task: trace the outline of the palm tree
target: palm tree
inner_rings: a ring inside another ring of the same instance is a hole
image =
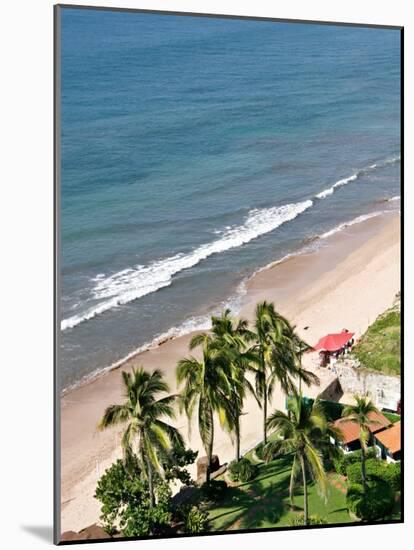
[[[254,335],[248,328],[248,321],[244,319],[240,319],[236,322],[230,315],[230,310],[226,309],[220,317],[212,317],[212,332],[217,343],[221,346],[228,357],[230,369],[230,393],[227,397],[228,399],[227,406],[222,409],[221,423],[226,430],[235,437],[235,460],[240,461],[240,448],[241,440],[240,419],[243,412],[244,401],[248,392],[257,399],[253,388],[246,375],[250,368],[251,354],[247,347],[249,341],[253,339]]]
[[[288,414],[277,409],[269,418],[267,422],[268,427],[274,430],[275,435],[280,437],[270,442],[264,447],[264,455],[266,462],[280,455],[293,455],[290,483],[290,494],[291,502],[293,506],[293,493],[296,480],[301,471],[304,496],[304,525],[308,524],[309,517],[308,508],[308,484],[307,473],[311,474],[321,493],[326,497],[326,475],[323,463],[322,451],[319,445],[323,439],[325,446],[329,444],[328,434],[331,428],[327,421],[323,408],[317,399],[312,405],[304,403],[301,395],[293,395],[288,402]]]
[[[366,493],[367,488],[366,471],[366,451],[370,433],[370,426],[377,424],[379,424],[379,422],[371,418],[373,414],[378,414],[379,412],[373,402],[366,396],[362,396],[354,395],[355,405],[349,405],[345,406],[342,412],[343,421],[349,421],[358,425],[360,432],[359,436],[361,447],[361,474],[364,493]]]
[[[288,329],[290,336],[294,356],[295,356],[297,371],[298,369],[298,393],[301,394],[302,392],[302,380],[308,387],[312,384],[316,385],[320,385],[320,380],[316,375],[309,371],[303,368],[302,363],[302,359],[304,354],[313,348],[308,344],[299,336],[295,330],[297,328],[294,326]]]
[[[269,377],[269,371],[271,368],[273,359],[272,355],[275,344],[282,334],[282,321],[279,317],[274,309],[274,305],[265,301],[256,305],[255,320],[255,344],[252,349],[256,352],[255,378],[256,394],[261,401],[263,413],[263,440],[265,445],[267,442],[267,411],[269,396],[269,382],[271,381]]]
[[[138,457],[141,467],[147,478],[150,497],[150,507],[155,506],[154,479],[154,472],[161,473],[161,466],[159,460],[160,455],[174,445],[184,446],[183,440],[178,430],[160,418],[164,417],[172,419],[175,415],[173,406],[176,396],[170,395],[158,398],[159,394],[168,392],[169,388],[160,371],[156,370],[150,373],[141,368],[137,370],[133,369],[131,373],[122,372],[122,377],[124,389],[124,402],[107,407],[98,425],[100,431],[120,424],[127,425],[121,441],[126,460],[134,454]]]
[[[256,394],[262,403],[263,415],[263,442],[267,444],[267,413],[268,403],[273,393],[277,381],[285,394],[293,394],[297,392],[294,381],[297,377],[308,385],[312,383],[319,383],[318,377],[302,368],[298,368],[297,353],[295,343],[297,338],[292,327],[286,318],[275,311],[273,303],[264,302],[257,304],[255,320],[255,337],[256,343],[252,348],[256,355],[255,379],[256,385]]]
[[[194,336],[190,343],[190,349],[202,345],[202,356],[199,360],[193,356],[183,359],[178,362],[176,375],[178,384],[185,383],[180,398],[180,405],[185,411],[187,417],[191,419],[197,407],[198,426],[200,434],[207,457],[206,481],[210,482],[210,478],[214,441],[214,410],[222,415],[228,401],[226,396],[231,393],[230,374],[228,355],[208,334]]]

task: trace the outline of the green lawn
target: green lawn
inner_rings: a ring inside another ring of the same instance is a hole
[[[225,498],[209,508],[210,529],[214,531],[221,530],[231,530],[289,526],[289,522],[293,515],[303,511],[303,491],[299,483],[295,492],[295,505],[297,509],[294,513],[289,507],[289,489],[291,458],[287,457],[273,461],[268,464],[259,464],[259,475],[249,483],[241,484],[229,488]],[[326,519],[328,523],[348,523],[352,521],[346,508],[345,495],[330,483],[327,504],[318,494],[314,485],[308,487],[309,499],[309,513]]]
[[[358,343],[353,349],[354,354],[365,368],[391,375],[400,375],[400,361],[401,317],[398,300],[395,305],[377,318],[375,322],[369,327]]]

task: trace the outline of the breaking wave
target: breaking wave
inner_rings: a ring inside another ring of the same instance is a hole
[[[353,174],[347,177],[341,179],[336,182],[331,186],[323,190],[319,193],[315,195],[315,198],[320,199],[324,199],[329,196],[333,194],[337,188],[341,187],[356,180],[361,176],[368,173],[391,164],[394,164],[400,161],[400,155],[394,156],[370,165],[364,168],[358,170]]]
[[[292,220],[313,205],[313,200],[306,200],[301,202],[268,208],[250,210],[243,224],[231,228],[227,228],[219,234],[219,238],[209,243],[204,244],[187,254],[181,253],[154,262],[148,265],[137,265],[107,276],[100,274],[93,279],[94,286],[91,299],[98,302],[86,311],[63,320],[61,324],[61,330],[72,328],[105,312],[171,285],[173,276],[186,269],[193,267],[210,256],[241,246],[258,237],[274,230],[283,224]]]

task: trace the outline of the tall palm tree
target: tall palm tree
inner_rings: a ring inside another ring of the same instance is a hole
[[[248,328],[248,321],[244,319],[240,319],[236,322],[230,315],[230,310],[226,309],[220,317],[212,317],[212,333],[217,344],[222,347],[224,352],[228,355],[228,359],[230,368],[230,393],[227,397],[228,399],[227,406],[222,409],[222,414],[220,419],[223,426],[231,435],[234,434],[235,444],[235,460],[240,461],[241,432],[240,421],[243,412],[243,405],[248,392],[257,399],[255,392],[251,384],[246,375],[250,368],[251,354],[248,348],[248,343],[253,339],[254,335]]]
[[[154,473],[162,471],[158,456],[176,444],[184,446],[183,440],[178,430],[161,418],[174,418],[175,414],[173,406],[176,396],[170,395],[159,398],[159,394],[168,392],[169,388],[160,371],[156,370],[150,373],[141,368],[130,373],[122,372],[122,377],[124,389],[124,402],[107,407],[98,425],[100,431],[120,424],[127,425],[121,440],[125,458],[136,455],[147,478],[150,496],[150,507],[155,506]]]
[[[377,421],[372,419],[372,415],[379,412],[373,402],[366,396],[362,396],[354,395],[355,404],[345,406],[342,412],[343,421],[349,421],[358,425],[360,432],[359,438],[361,446],[361,475],[364,492],[365,494],[367,489],[366,470],[366,450],[370,435],[370,426],[377,424],[379,423]]]
[[[274,305],[265,301],[256,305],[254,329],[255,335],[255,344],[252,349],[256,352],[255,378],[256,394],[261,401],[263,414],[263,440],[266,445],[267,441],[267,416],[268,402],[270,397],[269,390],[269,384],[271,381],[269,374],[273,363],[273,352],[275,344],[281,337],[283,328],[282,326],[283,322],[274,309]]]
[[[325,440],[325,445],[329,445],[329,439],[326,437],[330,429],[323,408],[317,399],[312,405],[304,403],[301,395],[293,395],[288,402],[288,414],[277,409],[269,418],[267,422],[268,427],[273,430],[279,438],[267,444],[264,449],[264,455],[266,462],[280,455],[293,455],[290,483],[290,493],[291,501],[293,505],[293,492],[296,480],[301,471],[304,496],[304,524],[307,525],[309,520],[308,503],[308,480],[307,476],[309,472],[322,494],[326,497],[327,484],[321,449],[319,445],[320,440]]]
[[[263,412],[263,442],[267,444],[267,415],[268,403],[273,393],[276,383],[279,383],[285,395],[297,392],[294,382],[296,378],[304,381],[308,386],[312,383],[319,383],[318,377],[302,368],[298,368],[295,344],[295,333],[288,320],[275,311],[273,303],[264,302],[257,304],[255,319],[255,343],[252,348],[256,355],[255,377],[256,389],[256,394],[261,401]]]
[[[295,326],[289,326],[288,331],[291,342],[292,347],[294,356],[296,361],[296,367],[298,371],[298,393],[301,394],[302,392],[302,380],[308,387],[312,384],[319,385],[320,381],[318,377],[313,373],[304,369],[302,363],[302,359],[304,354],[313,348],[306,342],[297,334]]]
[[[198,426],[200,434],[207,457],[206,482],[210,481],[211,468],[214,442],[214,411],[222,415],[228,401],[226,396],[231,394],[230,371],[228,355],[209,335],[205,334],[194,337],[190,343],[190,349],[202,345],[202,355],[200,360],[193,356],[183,359],[178,362],[176,374],[178,385],[184,384],[180,398],[180,405],[185,411],[187,416],[190,420],[197,408]]]

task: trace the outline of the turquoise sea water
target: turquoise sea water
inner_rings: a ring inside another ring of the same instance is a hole
[[[320,235],[347,221],[385,209],[399,207],[399,200],[383,201],[400,195],[400,34],[394,30],[98,11],[63,8],[62,12],[61,253],[62,274],[60,375],[62,388],[113,363],[160,335],[178,333],[205,324],[208,314],[228,304],[236,311],[242,295],[243,281],[257,269],[301,247],[311,237]]]

